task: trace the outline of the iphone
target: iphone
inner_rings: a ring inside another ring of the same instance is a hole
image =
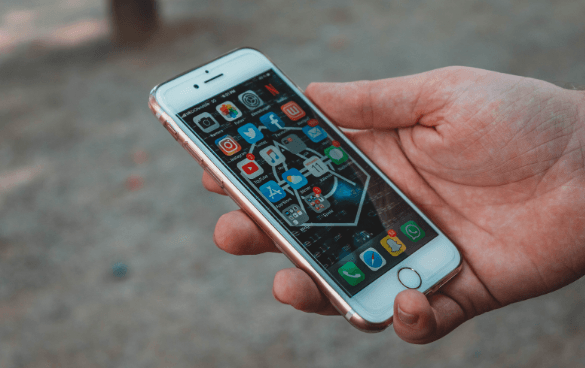
[[[394,298],[404,289],[415,289],[427,294],[432,293],[458,273],[461,267],[461,256],[451,241],[328,119],[278,67],[259,51],[242,47],[156,86],[151,92],[148,105],[164,127],[214,179],[217,183],[256,223],[295,265],[308,273],[339,312],[355,327],[366,332],[381,331],[392,323]]]

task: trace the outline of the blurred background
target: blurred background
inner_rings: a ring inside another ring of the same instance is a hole
[[[282,254],[240,257],[225,254],[213,245],[213,226],[221,214],[237,208],[230,199],[207,193],[200,183],[202,170],[153,117],[147,107],[148,92],[156,84],[239,46],[252,46],[264,52],[304,89],[311,81],[348,81],[402,76],[450,65],[465,65],[556,82],[585,84],[585,2],[572,0],[529,0],[507,1],[456,0],[445,2],[426,0],[369,1],[201,0],[2,0],[0,10],[0,367],[405,367],[575,367],[585,364],[585,284],[582,280],[549,295],[516,304],[469,321],[442,340],[425,346],[410,345],[398,339],[392,328],[381,334],[364,334],[351,327],[343,318],[307,315],[274,301],[271,291],[273,276],[279,269],[292,266]]]

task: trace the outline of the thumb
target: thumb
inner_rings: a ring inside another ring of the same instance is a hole
[[[410,343],[423,344],[432,342],[444,336],[468,319],[459,304],[447,296],[442,294],[434,294],[428,298],[419,291],[413,290],[405,290],[397,295],[394,306],[394,314],[393,323],[395,331],[400,338]]]
[[[307,88],[305,94],[329,117],[340,126],[352,129],[390,129],[407,127],[419,123],[430,126],[434,125],[431,120],[420,121],[425,115],[441,109],[447,102],[451,94],[441,88],[445,80],[453,81],[460,68],[456,67],[449,67],[409,76],[370,81],[362,81],[343,83],[311,83]]]

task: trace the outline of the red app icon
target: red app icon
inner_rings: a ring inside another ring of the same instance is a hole
[[[280,93],[279,92],[276,88],[275,88],[271,85],[273,84],[267,84],[269,85],[265,85],[265,86],[272,95],[274,96]]]
[[[250,162],[242,166],[242,171],[243,171],[248,175],[250,175],[254,173],[259,169],[258,165],[254,162]]]
[[[249,179],[253,179],[261,175],[264,171],[254,160],[250,160],[247,158],[238,163],[237,166],[240,169],[242,174]]]
[[[298,104],[293,101],[291,101],[281,106],[281,110],[292,120],[295,121],[305,116],[305,113]]]
[[[216,140],[216,144],[225,155],[230,156],[240,151],[241,147],[233,137],[228,135],[226,135]]]

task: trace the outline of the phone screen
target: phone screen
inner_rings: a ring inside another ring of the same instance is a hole
[[[298,95],[270,68],[254,77],[182,112],[177,115],[257,198],[306,250],[311,256],[336,282],[351,297],[437,236],[437,232],[367,163]]]

